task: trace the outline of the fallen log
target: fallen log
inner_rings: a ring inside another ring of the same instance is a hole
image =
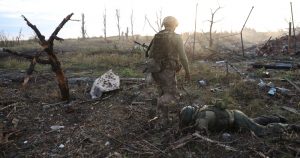
[[[272,69],[279,69],[288,70],[292,69],[299,68],[299,66],[294,66],[293,64],[287,63],[277,63],[275,64],[252,64],[253,69],[254,68],[261,69],[259,68]]]
[[[3,50],[1,51],[6,52],[13,55],[25,58],[25,59],[32,60],[35,58],[36,62],[40,64],[50,64],[50,61],[48,60],[38,58],[35,56],[28,55],[26,54],[22,54],[21,52],[13,51],[9,49],[3,48],[1,48],[0,51]],[[41,52],[37,52],[35,53],[39,53]]]

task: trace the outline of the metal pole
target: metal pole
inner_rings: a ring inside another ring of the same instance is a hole
[[[252,11],[254,7],[253,5],[250,11],[244,24],[242,28],[240,34],[241,32],[241,40],[242,46],[243,58],[244,56],[244,51],[243,38],[242,33],[245,26],[247,22]]]
[[[194,36],[193,49],[193,56],[194,58],[195,48],[196,34],[197,24],[197,14],[198,2],[196,5],[196,9],[195,22]]]

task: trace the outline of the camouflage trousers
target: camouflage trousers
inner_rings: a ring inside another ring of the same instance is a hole
[[[265,116],[252,119],[246,116],[245,114],[238,110],[233,110],[234,116],[234,125],[236,128],[240,128],[245,129],[252,131],[258,136],[265,136],[269,134],[279,134],[281,133],[288,128],[289,128],[290,125],[281,123],[282,122],[286,122],[281,119],[282,118],[271,116]]]
[[[164,69],[159,72],[154,72],[153,71],[152,76],[154,80],[158,86],[159,94],[159,96],[163,96],[162,95],[167,93],[173,95],[175,96],[173,97],[177,97],[178,93],[177,85],[176,74],[175,70],[169,69]]]
[[[158,86],[159,96],[157,100],[157,114],[158,114],[160,118],[164,119],[169,120],[169,109],[175,106],[180,97],[179,94],[177,87],[176,73],[174,70],[170,69],[163,69],[162,71],[153,73],[152,72],[152,76],[154,80]]]

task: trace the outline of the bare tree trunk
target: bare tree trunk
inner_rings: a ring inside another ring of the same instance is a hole
[[[160,9],[158,14],[156,11],[156,24],[159,32],[160,31],[162,30],[162,24],[161,26],[162,22],[162,9]]]
[[[195,25],[194,34],[193,49],[193,53],[192,54],[194,58],[195,48],[196,36],[197,22],[197,14],[198,6],[198,2],[196,5],[195,21]]]
[[[17,44],[20,45],[20,41],[22,36],[22,27],[19,31],[19,33],[17,37],[16,38]]]
[[[125,34],[126,40],[128,40],[129,28],[127,26]]]
[[[104,34],[104,38],[106,41],[107,35],[107,20],[106,7],[105,10],[103,14],[103,21],[104,29],[103,27]]]
[[[212,8],[211,11],[211,20],[209,20],[210,24],[209,39],[209,48],[211,48],[213,44],[212,33],[212,29],[213,25],[215,22],[214,21],[214,17],[216,13],[219,9],[221,9],[220,5],[213,13]]]
[[[147,17],[147,15],[145,15],[145,23],[147,21],[149,25],[153,30],[154,31],[157,33],[159,31],[156,31],[156,30],[152,25]]]
[[[210,22],[209,38],[209,48],[211,48],[213,44],[212,33],[213,21],[213,17],[214,19],[213,14]]]
[[[54,53],[53,50],[54,40],[57,40],[62,41],[63,39],[58,37],[57,35],[58,33],[65,24],[68,20],[69,21],[73,14],[73,12],[63,19],[63,20],[54,31],[51,35],[48,40],[46,40],[44,35],[42,35],[35,25],[31,24],[27,19],[25,16],[22,16],[27,23],[28,26],[32,28],[35,32],[37,36],[40,41],[40,45],[42,46],[44,51],[46,52],[48,56],[48,60],[46,62],[50,64],[52,68],[52,71],[55,72],[57,81],[58,81],[58,86],[59,86],[62,98],[62,100],[68,100],[70,99],[69,95],[69,91],[68,82],[66,78],[62,69],[61,70],[61,65],[58,59]],[[33,69],[34,69],[34,67],[35,63],[39,56],[39,54],[37,54],[33,59],[33,61],[30,67]]]
[[[134,30],[133,26],[134,22],[133,15],[133,11],[132,9],[131,18],[131,33],[133,41],[134,39]]]
[[[291,51],[291,22],[289,22],[289,29],[288,42],[288,52],[290,55]]]
[[[120,25],[120,9],[116,9],[116,13],[117,23],[118,33],[119,39],[120,41],[121,35],[120,28],[121,30]]]
[[[294,43],[294,52],[296,53],[297,52],[296,41],[296,37],[294,23],[293,13],[292,2],[290,2],[291,10],[292,21],[293,27]]]
[[[83,13],[82,14],[82,24],[81,28],[82,38],[85,39],[86,38],[85,34],[86,36],[85,23],[85,17]]]

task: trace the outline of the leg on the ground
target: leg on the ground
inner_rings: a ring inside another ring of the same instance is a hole
[[[274,123],[285,123],[288,121],[283,117],[278,115],[274,115],[266,116],[264,115],[259,117],[253,118],[253,120],[254,122],[261,125],[266,126],[267,124]]]
[[[267,129],[263,126],[256,123],[246,115],[242,112],[238,110],[234,110],[234,126],[238,128],[247,129],[254,132],[256,135],[261,136],[265,135],[265,129]]]

